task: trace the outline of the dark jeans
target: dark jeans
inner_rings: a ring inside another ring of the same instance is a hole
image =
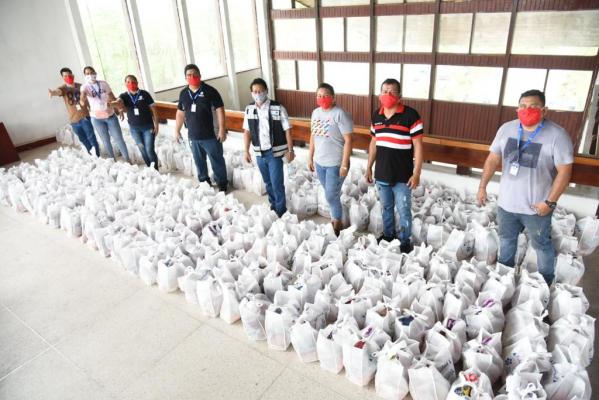
[[[283,162],[281,157],[277,158],[273,156],[272,150],[261,151],[261,156],[256,157],[257,164],[264,181],[270,204],[279,217],[281,216],[287,211],[286,206],[286,202],[284,181]]]
[[[555,250],[552,243],[551,236],[551,228],[552,212],[545,216],[531,215],[507,212],[498,206],[498,215],[497,213],[500,242],[500,246],[498,262],[507,266],[514,267],[518,236],[526,227],[528,232],[528,236],[531,243],[537,254],[537,261],[538,269],[548,283],[551,283],[554,277],[555,263]]]
[[[394,186],[377,183],[382,212],[382,216],[384,229],[384,236],[391,238],[396,238],[396,229],[394,208],[397,208],[400,220],[400,226],[399,239],[401,243],[405,245],[410,244],[412,225],[411,202],[411,190],[406,183],[396,183]]]
[[[154,144],[155,140],[155,134],[154,136],[153,126],[138,127],[130,125],[130,132],[142,155],[143,160],[147,166],[151,166],[152,163],[154,163],[154,168],[158,170],[158,162]]]
[[[207,158],[209,158],[216,182],[221,189],[226,189],[228,183],[225,162],[223,154],[223,144],[215,138],[214,139],[200,140],[189,140],[189,142],[198,175],[198,180],[201,182],[208,181],[209,177],[207,163]]]
[[[89,117],[86,117],[75,123],[71,123],[71,127],[78,138],[80,143],[86,148],[87,152],[91,154],[92,146],[95,150],[96,156],[100,156],[100,151],[98,143]]]

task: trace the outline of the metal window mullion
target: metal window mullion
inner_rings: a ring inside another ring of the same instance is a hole
[[[193,40],[190,27],[189,16],[187,4],[187,0],[179,0],[177,9],[179,17],[179,25],[183,42],[184,52],[187,63],[195,63],[195,57],[193,45]]]
[[[133,41],[137,57],[136,58],[141,75],[141,79],[144,85],[146,91],[147,91],[154,96],[155,95],[153,82],[151,76],[149,61],[142,32],[137,1],[138,0],[128,0],[128,9],[126,10],[129,17],[129,28]]]
[[[81,70],[87,65],[92,65],[92,59],[84,29],[80,11],[76,0],[65,0],[65,4],[71,28],[75,41],[75,45],[79,60]]]
[[[266,80],[269,87],[273,89],[269,94],[272,99],[275,95],[275,89],[274,91],[275,84],[273,70],[273,60],[271,56],[272,52],[272,44],[269,29],[268,0],[257,0],[256,5],[256,13],[259,18],[257,18],[257,25],[259,48],[260,61],[262,72],[262,77]]]
[[[471,28],[469,44],[468,54],[472,54],[472,48],[474,35],[475,29],[476,17],[476,13],[473,12],[471,15]]]
[[[230,25],[228,7],[228,0],[219,0],[220,17],[223,35],[227,68],[227,72],[229,87],[229,94],[231,98],[233,108],[236,110],[240,110],[240,105],[235,66]]]

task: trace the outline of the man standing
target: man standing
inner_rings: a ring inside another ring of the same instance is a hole
[[[411,209],[411,191],[418,186],[422,167],[423,157],[422,146],[423,124],[417,111],[401,103],[401,85],[396,79],[388,78],[382,84],[379,99],[382,107],[372,117],[371,133],[372,137],[369,149],[368,162],[365,177],[369,183],[373,183],[372,167],[376,160],[375,179],[378,187],[383,219],[383,235],[380,240],[392,241],[396,236],[396,229],[394,207],[396,207],[400,218],[400,227],[399,238],[402,252],[410,252],[413,247],[411,243],[412,218]]]
[[[80,105],[80,92],[81,84],[74,81],[74,76],[71,70],[65,67],[59,71],[65,83],[54,90],[48,89],[49,97],[58,96],[63,97],[69,118],[70,123],[73,130],[77,136],[80,142],[90,154],[93,147],[97,156],[99,156],[99,148],[90,119],[88,108]]]
[[[573,146],[570,137],[562,127],[544,118],[547,112],[544,93],[538,90],[530,90],[521,94],[517,111],[518,119],[506,123],[500,127],[490,148],[490,153],[486,160],[477,196],[479,203],[484,204],[487,198],[486,187],[497,168],[503,163],[498,202],[498,216],[500,246],[498,262],[511,267],[514,267],[518,235],[526,228],[533,247],[536,251],[538,268],[547,282],[551,283],[554,277],[555,261],[555,251],[551,239],[551,223],[552,213],[560,196],[569,183],[573,160]]]
[[[287,111],[281,104],[268,98],[268,91],[266,82],[260,78],[256,78],[250,85],[251,94],[254,102],[245,107],[243,127],[244,131],[244,142],[245,158],[247,162],[251,162],[251,156],[249,148],[251,142],[256,158],[257,163],[265,185],[271,207],[280,218],[287,210],[286,205],[283,165],[282,157],[286,155],[287,161],[292,161],[294,157],[293,145]]]
[[[179,141],[181,137],[180,131],[185,120],[187,126],[189,143],[196,166],[199,181],[211,184],[208,172],[206,156],[209,157],[217,185],[221,191],[226,191],[228,183],[222,143],[226,140],[224,105],[220,95],[216,89],[202,81],[199,68],[195,64],[190,64],[185,67],[184,71],[188,86],[181,91],[176,116],[175,140]],[[218,133],[216,136],[213,121],[212,109],[215,109],[218,121]]]

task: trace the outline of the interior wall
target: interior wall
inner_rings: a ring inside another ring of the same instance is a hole
[[[241,110],[244,110],[246,105],[253,101],[251,96],[249,87],[252,81],[256,78],[263,78],[262,73],[262,68],[241,72],[237,74],[237,82],[239,98]]]
[[[210,85],[214,87],[220,94],[223,100],[226,109],[231,109],[232,105],[232,100],[230,96],[228,78],[225,76],[220,78],[206,80],[205,82]],[[169,102],[178,102],[180,92],[184,86],[181,87],[179,87],[155,93],[155,100]]]
[[[77,82],[82,80],[82,74],[73,36],[68,17],[64,0],[21,0],[17,1],[0,1],[0,80],[0,120],[4,123],[15,146],[22,145],[53,136],[56,130],[68,121],[65,107],[61,98],[48,99],[48,88],[55,88],[63,83],[58,71],[65,66],[69,67],[74,71]]]

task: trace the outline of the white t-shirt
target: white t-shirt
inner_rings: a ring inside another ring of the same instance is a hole
[[[353,133],[353,122],[350,116],[341,108],[337,106],[333,106],[332,108],[326,111],[319,107],[312,112],[311,121],[311,133],[314,137],[314,144],[315,148],[314,161],[321,166],[326,167],[340,166],[343,158],[343,150],[345,142],[344,135]]]

